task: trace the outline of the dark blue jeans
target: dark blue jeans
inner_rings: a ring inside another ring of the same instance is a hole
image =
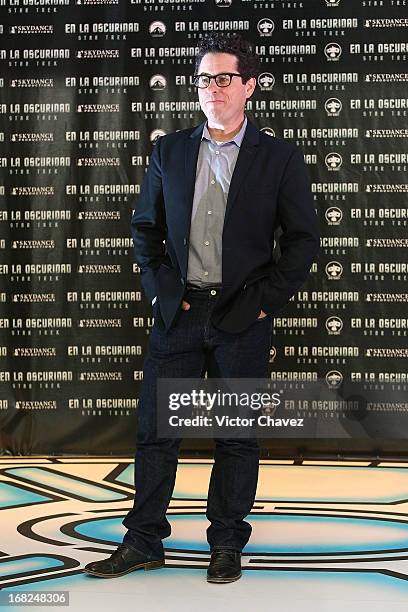
[[[160,318],[158,300],[152,308],[155,319],[144,363],[144,376],[138,407],[138,423],[135,462],[135,494],[134,505],[122,522],[128,530],[123,540],[129,547],[158,559],[164,555],[162,540],[171,534],[171,526],[165,516],[174,488],[181,439],[157,438],[156,413],[156,378],[198,378],[204,376],[222,378],[265,378],[269,376],[269,355],[273,320],[270,315],[255,321],[245,331],[235,334],[218,330],[211,325],[209,319],[220,289],[201,292],[187,289],[184,298],[191,305],[189,311],[179,311],[174,325],[166,335],[157,322]],[[210,550],[223,549],[242,550],[251,536],[252,527],[244,519],[252,509],[257,487],[260,449],[256,438],[225,439],[215,438],[215,453],[209,486],[206,516],[210,523],[206,533]]]

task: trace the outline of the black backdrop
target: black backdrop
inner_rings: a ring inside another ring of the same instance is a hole
[[[146,344],[152,324],[152,310],[142,295],[138,268],[133,259],[129,220],[157,136],[197,124],[204,120],[191,79],[197,40],[208,30],[239,31],[257,45],[263,71],[247,109],[249,118],[262,130],[303,146],[323,235],[321,253],[305,286],[275,320],[270,372],[272,380],[321,380],[329,389],[357,383],[360,395],[371,395],[370,425],[347,439],[328,439],[324,427],[312,440],[278,439],[262,441],[271,452],[331,451],[403,451],[406,447],[406,420],[407,232],[407,53],[408,9],[401,0],[307,0],[301,1],[127,0],[4,0],[0,4],[2,34],[0,90],[1,101],[0,266],[1,391],[0,396],[1,448],[6,454],[63,453],[121,454],[134,451],[137,403]],[[184,449],[210,449],[211,441],[186,440]],[[329,410],[331,419],[352,418],[340,409]],[[364,424],[368,407],[353,417]]]

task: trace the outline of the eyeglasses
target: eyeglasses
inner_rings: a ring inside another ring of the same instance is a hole
[[[208,74],[195,75],[193,78],[193,83],[195,87],[202,88],[207,88],[210,84],[212,79],[214,79],[218,87],[226,87],[230,85],[233,76],[239,76],[243,78],[241,74],[237,73],[220,73],[215,75],[206,75]]]

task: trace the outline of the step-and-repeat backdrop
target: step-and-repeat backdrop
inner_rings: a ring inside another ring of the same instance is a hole
[[[317,450],[331,437],[329,423],[339,422],[357,450],[363,439],[406,439],[407,337],[407,226],[408,4],[401,0],[0,0],[0,107],[1,111],[0,246],[0,398],[1,450],[6,453],[128,453],[134,450],[137,406],[143,375],[143,362],[153,322],[151,308],[141,291],[140,271],[133,258],[130,219],[155,140],[161,135],[198,124],[204,120],[192,82],[197,43],[202,35],[212,31],[239,32],[254,42],[263,66],[256,90],[247,105],[248,116],[271,137],[284,137],[303,147],[322,232],[322,249],[305,286],[275,319],[270,361],[271,380],[298,387],[308,381],[321,381],[328,389],[347,390],[339,399],[295,406],[293,414],[319,420],[314,443]],[[366,400],[353,409],[355,396]]]

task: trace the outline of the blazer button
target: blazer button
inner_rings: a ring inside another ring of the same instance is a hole
[[[185,237],[183,240],[183,244],[186,245],[187,244],[187,240]]]
[[[184,285],[185,284],[185,280],[182,276],[181,279],[180,278],[182,284]]]
[[[245,282],[243,289],[246,289],[247,286]]]

